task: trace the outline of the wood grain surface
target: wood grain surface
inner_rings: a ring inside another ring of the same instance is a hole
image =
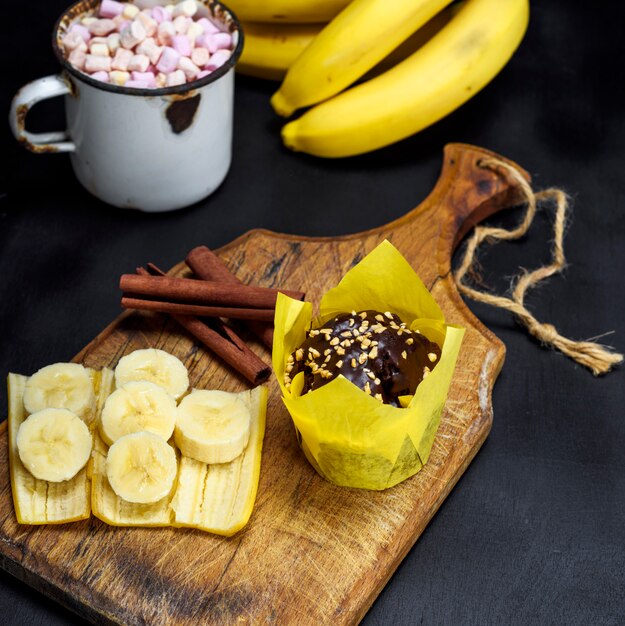
[[[16,524],[9,481],[6,422],[0,426],[0,566],[95,623],[182,625],[250,623],[302,624],[357,624],[473,458],[489,432],[492,421],[491,389],[504,361],[505,346],[471,315],[456,291],[450,271],[452,251],[472,224],[520,199],[516,189],[497,173],[479,166],[480,159],[494,154],[471,146],[452,144],[445,149],[442,173],[431,195],[409,214],[381,228],[344,237],[311,239],[259,231],[249,232],[217,252],[244,283],[304,290],[314,303],[354,265],[386,237],[401,251],[431,290],[450,323],[463,325],[467,330],[439,430],[427,465],[414,477],[384,492],[339,488],[321,479],[306,461],[299,448],[275,380],[271,381],[258,499],[248,526],[232,538],[217,537],[197,530],[113,528],[95,519],[57,526],[29,527]],[[176,323],[162,315],[134,312],[120,316],[75,358],[90,367],[114,366],[121,356],[137,348],[158,347],[177,355],[188,366],[192,386],[242,391],[247,383],[195,343]],[[269,353],[249,337],[252,347],[268,361]],[[185,277],[189,271],[182,263],[169,273]]]

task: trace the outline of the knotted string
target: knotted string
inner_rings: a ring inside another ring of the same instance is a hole
[[[507,310],[514,314],[521,323],[526,326],[529,332],[543,344],[551,346],[592,371],[594,375],[606,374],[615,366],[623,362],[623,355],[613,352],[610,348],[591,341],[575,341],[561,335],[552,324],[539,322],[524,305],[524,299],[527,291],[549,277],[562,271],[565,266],[565,257],[563,249],[563,242],[568,203],[567,195],[560,189],[550,189],[535,193],[517,169],[502,161],[495,159],[482,159],[479,167],[489,168],[511,179],[522,191],[527,207],[520,224],[511,230],[493,227],[477,226],[468,242],[461,264],[455,273],[455,280],[460,291],[474,300]],[[532,223],[536,214],[538,201],[551,200],[555,202],[554,239],[552,247],[552,260],[550,264],[529,272],[524,270],[514,281],[511,297],[488,294],[469,285],[464,279],[467,274],[475,278],[477,274],[477,251],[482,242],[493,243],[503,240],[515,240],[525,235]]]

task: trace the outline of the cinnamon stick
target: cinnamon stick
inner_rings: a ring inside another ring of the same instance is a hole
[[[273,309],[251,309],[231,307],[217,307],[155,300],[123,295],[121,301],[122,307],[129,309],[152,311],[170,314],[171,315],[191,315],[203,317],[212,317],[217,318],[222,317],[231,319],[252,320],[271,321],[275,318]]]
[[[204,246],[200,246],[191,250],[186,257],[186,263],[197,277],[204,280],[222,282],[234,284],[244,284],[233,274],[232,274],[223,261],[214,253],[208,248]],[[265,323],[253,321],[247,321],[246,326],[260,339],[263,344],[271,350],[273,343],[273,325]]]
[[[187,303],[198,303],[209,306],[240,307],[258,309],[274,309],[278,293],[282,292],[295,299],[303,299],[304,294],[300,292],[211,281],[199,280],[166,276],[148,276],[132,274],[124,274],[120,280],[120,287],[123,292],[158,298],[169,301],[179,301]]]
[[[185,328],[192,335],[200,341],[253,384],[257,385],[267,380],[271,373],[271,368],[260,359],[233,331],[217,318],[212,321],[216,328],[212,328],[196,317],[178,314],[171,314],[172,318]],[[144,268],[137,268],[137,273],[144,278],[150,275]],[[151,263],[150,270],[164,276],[164,273]]]

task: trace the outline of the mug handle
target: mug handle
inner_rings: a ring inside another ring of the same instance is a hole
[[[37,153],[47,153],[74,152],[76,148],[74,142],[68,140],[67,131],[44,133],[31,133],[26,130],[25,125],[27,115],[31,107],[43,100],[72,93],[70,87],[61,75],[50,75],[27,84],[18,91],[11,104],[9,119],[11,129],[16,139],[32,152]]]

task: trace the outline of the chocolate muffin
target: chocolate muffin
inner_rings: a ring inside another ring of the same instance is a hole
[[[414,394],[418,385],[438,363],[441,355],[441,348],[417,331],[410,331],[398,316],[390,312],[366,311],[341,314],[318,329],[311,329],[305,342],[288,359],[285,376],[285,386],[289,387],[294,377],[300,372],[304,372],[305,380],[303,393],[318,389],[341,374],[365,392],[384,403],[399,407],[399,396]]]

